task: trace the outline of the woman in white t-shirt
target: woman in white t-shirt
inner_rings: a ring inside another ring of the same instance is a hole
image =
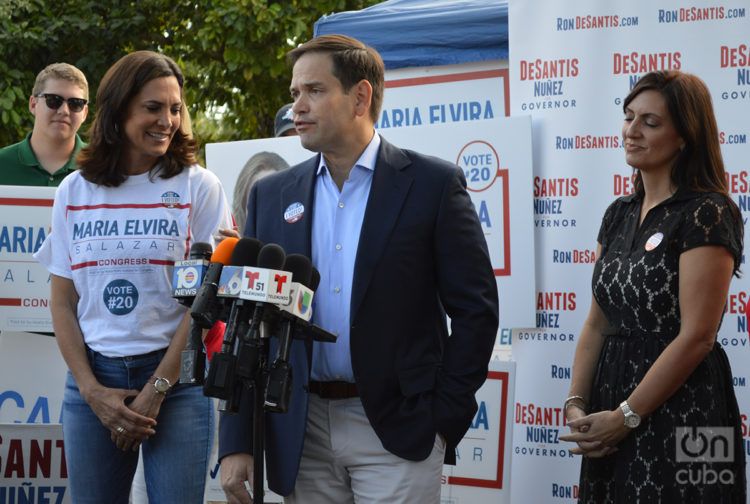
[[[196,142],[192,139],[184,100],[182,72],[170,58],[151,51],[137,51],[122,58],[109,69],[102,80],[96,96],[96,115],[90,131],[90,143],[78,156],[80,171],[67,177],[57,191],[53,211],[52,231],[36,256],[51,272],[51,309],[56,338],[69,370],[63,404],[63,430],[72,501],[78,503],[127,502],[138,458],[138,448],[142,446],[147,490],[151,502],[202,503],[212,430],[212,416],[209,399],[203,396],[202,389],[178,384],[180,354],[189,330],[188,312],[171,297],[171,274],[174,261],[186,258],[193,242],[214,243],[213,235],[220,228],[232,228],[228,205],[218,178],[196,164]]]

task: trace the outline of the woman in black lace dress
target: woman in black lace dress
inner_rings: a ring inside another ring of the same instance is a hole
[[[588,503],[746,503],[745,462],[739,415],[728,358],[716,339],[732,275],[737,273],[742,254],[743,226],[738,209],[728,196],[716,125],[708,89],[698,77],[673,70],[645,74],[624,101],[623,137],[627,163],[636,169],[634,194],[616,200],[605,212],[599,235],[598,259],[594,268],[592,304],[576,349],[570,395],[564,405],[571,433],[561,439],[578,443],[573,452],[583,454],[579,499]]]

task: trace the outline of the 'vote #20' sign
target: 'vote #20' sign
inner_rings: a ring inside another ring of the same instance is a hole
[[[456,161],[457,165],[463,170],[467,183],[467,188],[477,211],[485,236],[496,276],[507,276],[511,274],[510,245],[509,196],[509,170],[500,168],[500,160],[496,150],[490,143],[480,140],[475,140],[465,145],[461,150]]]

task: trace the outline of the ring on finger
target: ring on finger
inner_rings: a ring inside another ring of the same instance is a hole
[[[124,427],[120,426],[119,426],[114,430],[120,435],[124,433],[125,431]]]

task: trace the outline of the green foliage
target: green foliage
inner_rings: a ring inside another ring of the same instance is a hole
[[[160,51],[174,58],[183,69],[186,79],[186,94],[196,135],[202,143],[266,137],[272,136],[274,115],[277,109],[289,100],[290,71],[285,60],[286,51],[312,36],[313,23],[324,14],[364,8],[380,0],[97,0],[0,0],[0,146],[20,141],[33,126],[33,118],[28,110],[28,100],[36,74],[47,64],[62,61],[77,65],[88,77],[92,102],[89,117],[94,117],[96,87],[107,68],[123,55],[134,50],[147,49]]]

